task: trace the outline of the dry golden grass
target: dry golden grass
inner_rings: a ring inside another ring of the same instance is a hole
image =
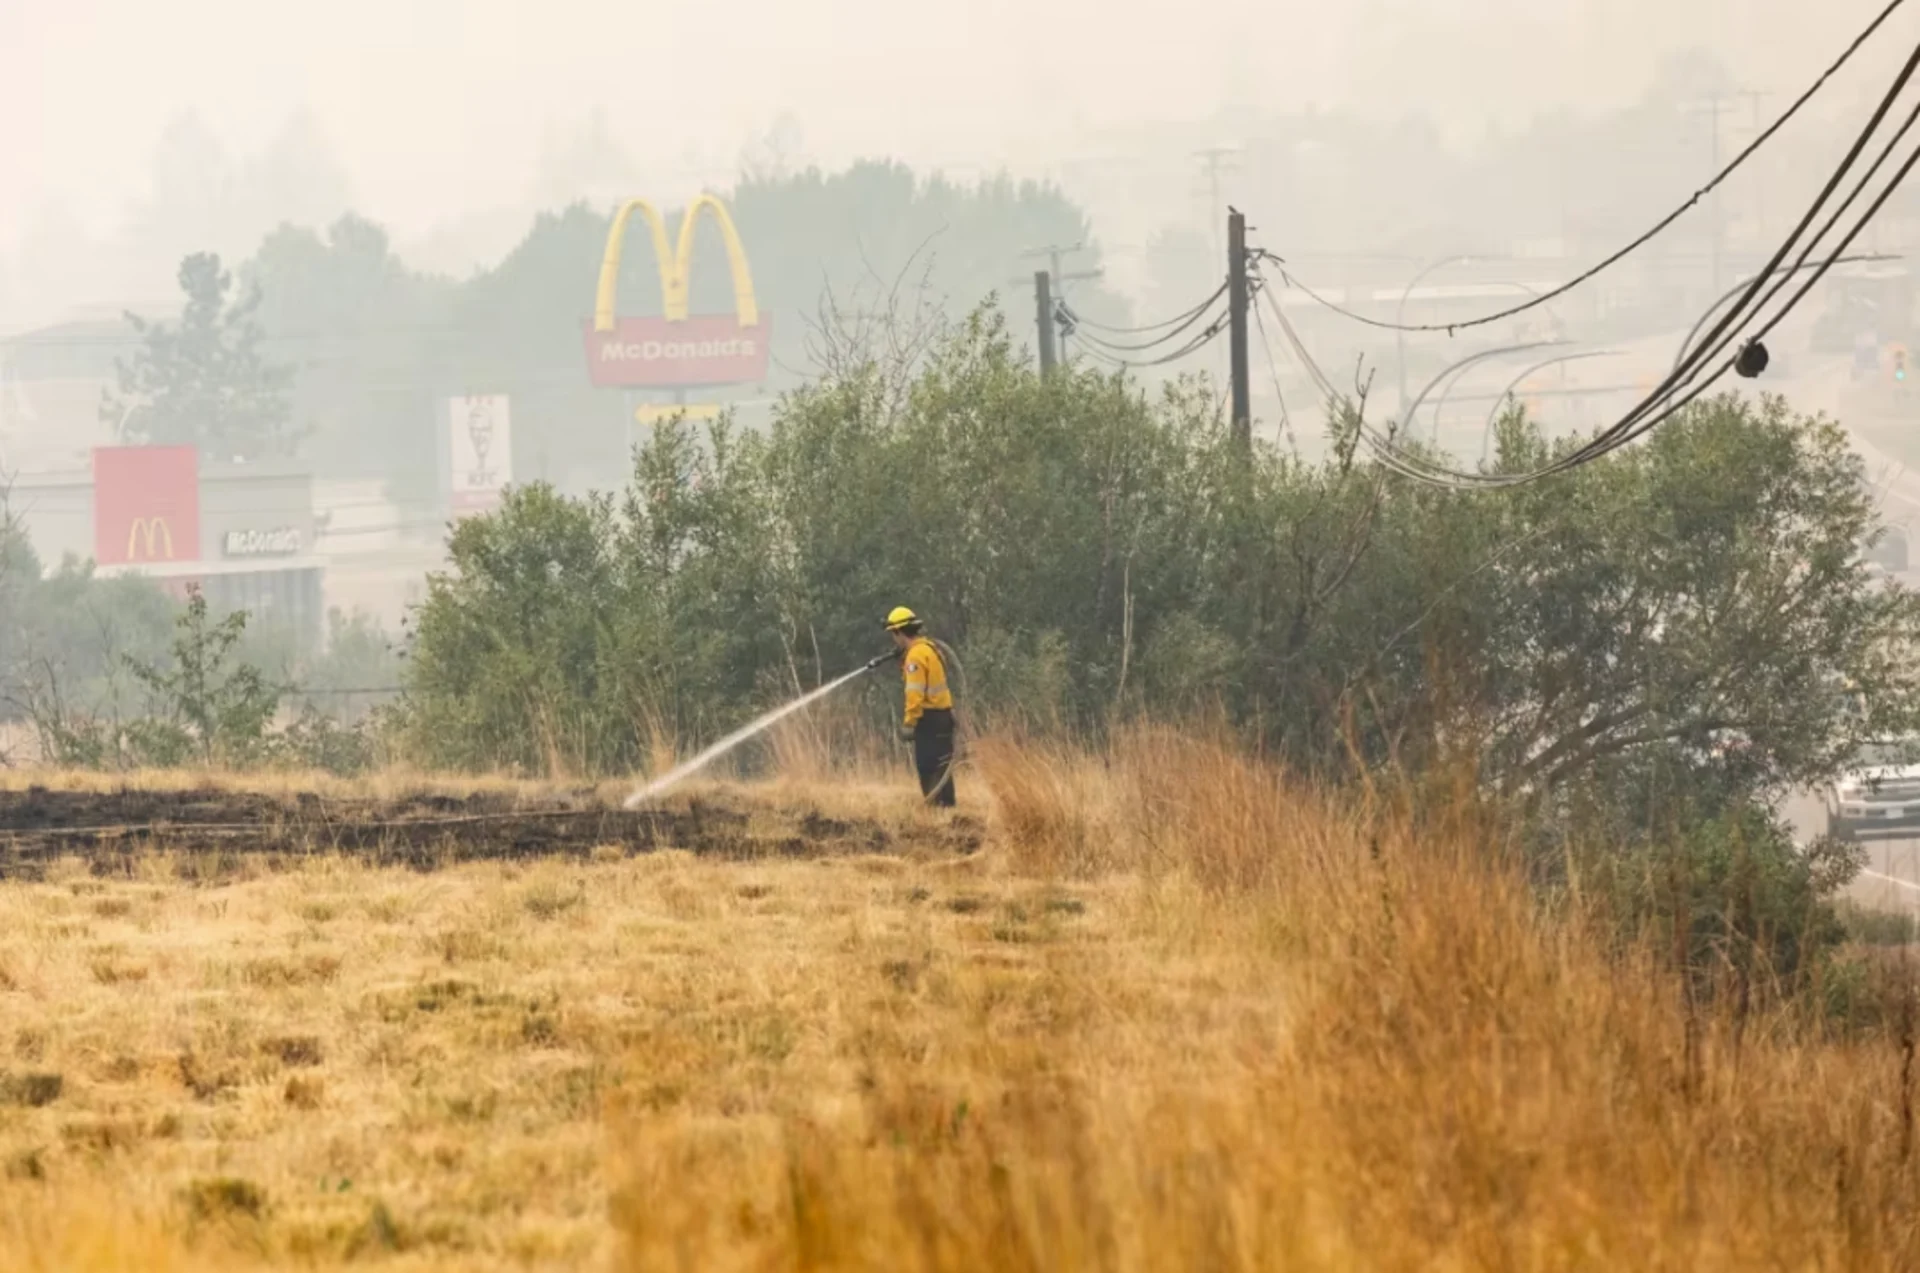
[[[964,791],[993,803],[989,848],[971,859],[709,862],[681,853],[404,873],[324,859],[258,878],[183,886],[156,859],[148,878],[99,880],[71,862],[44,881],[0,888],[0,1264],[36,1269],[319,1267],[374,1259],[398,1268],[806,1269],[1905,1268],[1920,1262],[1910,1084],[1897,1040],[1831,1041],[1793,1016],[1687,1019],[1674,986],[1643,953],[1620,953],[1578,916],[1548,914],[1467,823],[1411,833],[1394,812],[1335,804],[1222,747],[1147,733],[1100,757],[986,745]],[[919,817],[897,784],[845,792],[839,816]],[[820,795],[797,782],[776,799]]]

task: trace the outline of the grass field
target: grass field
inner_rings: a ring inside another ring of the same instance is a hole
[[[1918,1262],[1911,1041],[1898,1029],[1839,1037],[1791,1008],[1689,1013],[1652,949],[1620,944],[1571,902],[1548,912],[1470,822],[1411,830],[1393,810],[1334,803],[1209,743],[1148,733],[1099,758],[991,742],[981,747],[958,823],[918,810],[901,785],[809,782],[698,791],[651,824],[592,818],[598,793],[509,784],[443,787],[438,798],[490,817],[567,802],[583,813],[537,843],[460,824],[445,836],[398,824],[433,815],[413,779],[327,788],[302,806],[299,781],[225,782],[150,841],[118,832],[65,836],[101,810],[42,803],[0,883],[0,1267],[80,1270],[292,1267],[738,1269],[1912,1268]],[[0,778],[0,825],[24,806],[30,775]],[[378,837],[327,835],[347,815],[395,824]],[[180,777],[148,774],[134,784],[165,800]]]

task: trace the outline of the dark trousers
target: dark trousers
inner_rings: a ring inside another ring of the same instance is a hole
[[[951,710],[924,710],[914,732],[914,759],[922,792],[928,803],[943,807],[953,807],[956,803],[955,786],[952,773],[956,749],[955,721]]]

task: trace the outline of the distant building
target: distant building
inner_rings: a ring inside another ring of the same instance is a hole
[[[124,318],[116,315],[73,321],[0,340],[0,485],[46,570],[69,558],[94,561],[101,574],[142,574],[177,590],[198,584],[216,611],[243,610],[261,619],[286,624],[301,640],[318,640],[324,631],[323,560],[317,553],[312,473],[293,461],[222,464],[183,448],[118,446],[118,422],[102,418],[103,395],[117,383],[115,362],[131,356],[139,342]]]
[[[13,477],[9,502],[46,570],[69,558],[95,561],[101,575],[145,575],[178,592],[198,585],[216,612],[245,611],[260,621],[286,626],[302,644],[318,642],[324,634],[324,559],[316,553],[311,473],[297,465],[284,463],[220,464],[204,462],[187,448],[114,448],[100,448],[91,467],[22,473]],[[155,462],[186,451],[184,467]]]
[[[91,447],[114,441],[115,423],[101,418],[103,392],[116,383],[115,361],[130,355],[138,343],[124,317],[102,317],[64,323],[0,340],[0,472],[12,474],[84,467]]]

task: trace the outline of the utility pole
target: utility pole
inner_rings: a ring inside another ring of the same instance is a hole
[[[1234,442],[1249,457],[1252,447],[1250,396],[1249,322],[1250,292],[1245,217],[1237,210],[1229,208],[1227,257],[1230,318],[1229,334],[1230,350],[1231,431]]]
[[[1228,210],[1224,201],[1223,176],[1237,168],[1241,149],[1234,144],[1221,144],[1195,151],[1193,157],[1203,166],[1205,187],[1201,194],[1207,201],[1203,222],[1208,228],[1212,254],[1217,261],[1221,258],[1223,247],[1220,236],[1220,215]]]
[[[1709,129],[1710,173],[1717,176],[1721,169],[1721,117],[1732,110],[1736,102],[1746,100],[1757,119],[1759,103],[1768,94],[1742,89],[1738,90],[1717,90],[1688,106],[1688,111],[1707,115]],[[1724,243],[1723,188],[1716,185],[1710,200],[1711,230],[1711,266],[1710,295],[1720,295],[1722,284]]]
[[[1239,147],[1230,145],[1221,145],[1203,149],[1193,154],[1205,169],[1207,208],[1205,220],[1213,235],[1213,248],[1217,259],[1222,247],[1218,235],[1218,218],[1224,207],[1222,178],[1225,171],[1233,167],[1239,156]]]
[[[1752,170],[1754,218],[1757,231],[1763,239],[1767,236],[1766,179],[1766,161],[1764,157]],[[1756,138],[1762,131],[1760,112],[1762,102],[1774,95],[1770,92],[1753,91],[1735,94],[1748,100],[1750,111],[1749,132]]]
[[[1049,271],[1041,270],[1034,273],[1033,282],[1035,291],[1039,365],[1042,377],[1051,376],[1055,366],[1055,327]]]
[[[1050,285],[1059,291],[1046,312],[1053,315],[1058,309],[1057,301],[1063,301],[1065,296],[1065,284],[1070,281],[1093,280],[1103,276],[1104,271],[1100,269],[1067,272],[1063,270],[1063,260],[1068,255],[1084,250],[1087,245],[1083,242],[1070,245],[1052,244],[1026,251],[1021,254],[1024,258],[1046,257],[1051,267],[1050,274]],[[1065,335],[1060,333],[1056,350],[1058,359],[1064,361],[1066,357]],[[1057,326],[1047,322],[1048,334],[1042,338],[1044,342],[1052,343]]]

